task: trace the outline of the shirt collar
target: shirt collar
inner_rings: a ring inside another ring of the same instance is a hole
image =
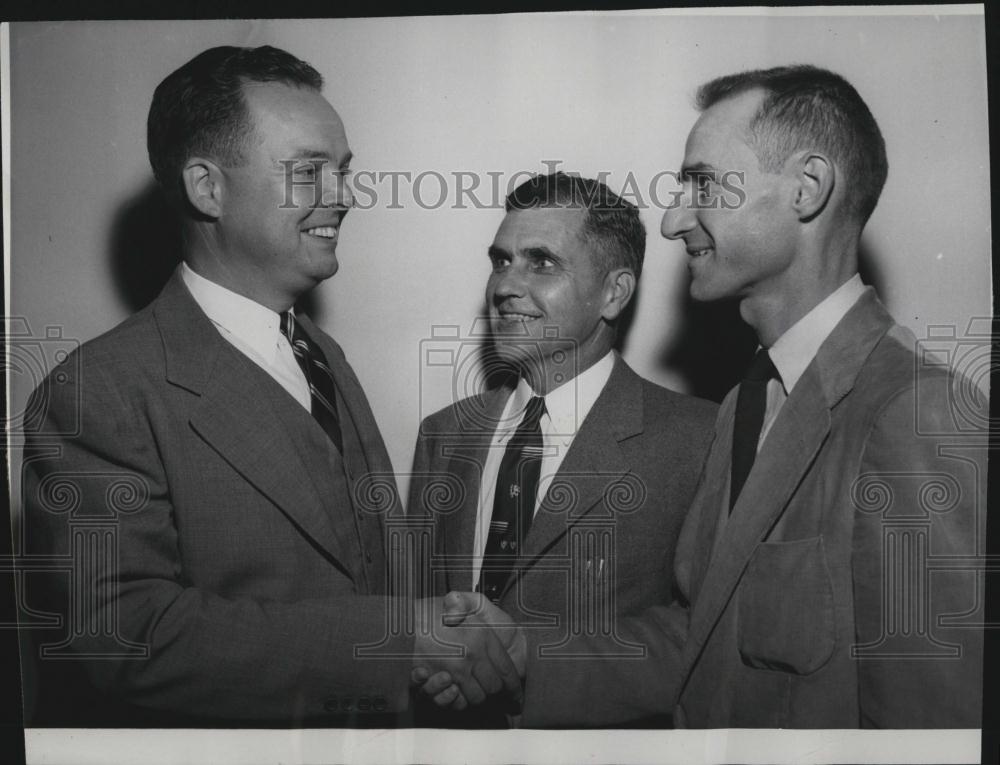
[[[248,298],[238,294],[196,273],[186,262],[181,262],[181,275],[185,284],[198,304],[212,322],[250,347],[264,358],[268,358],[274,354],[278,337],[280,319],[279,314]]]
[[[865,288],[859,275],[855,274],[785,332],[769,349],[769,355],[779,373],[786,393],[790,393],[823,344],[841,320],[861,296]]]
[[[548,428],[549,433],[571,435],[575,434],[584,421],[610,378],[614,365],[614,351],[609,351],[603,358],[572,379],[554,389],[544,396],[547,416],[552,427]],[[532,396],[536,395],[526,380],[522,376],[512,396],[513,411],[518,412],[523,410]]]

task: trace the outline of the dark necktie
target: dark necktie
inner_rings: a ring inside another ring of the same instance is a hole
[[[756,457],[758,441],[764,420],[767,399],[766,390],[768,381],[779,377],[777,371],[766,350],[761,349],[756,354],[739,388],[734,423],[729,510],[731,512],[745,483]]]
[[[491,522],[479,582],[479,590],[496,603],[512,572],[518,556],[518,551],[527,535],[533,518],[543,450],[540,418],[545,412],[544,398],[535,396],[528,402],[522,422],[506,447],[497,476]]]
[[[323,352],[307,335],[289,311],[280,315],[280,332],[288,339],[298,363],[304,374],[310,390],[311,400],[311,412],[338,450],[343,453],[342,438],[336,404],[336,388],[332,372],[327,364]]]

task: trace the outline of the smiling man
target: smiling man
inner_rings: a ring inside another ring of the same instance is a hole
[[[154,95],[148,118],[148,149],[153,172],[182,215],[183,262],[153,304],[84,347],[37,390],[32,408],[42,416],[26,427],[25,516],[29,551],[74,561],[72,577],[56,572],[25,587],[31,607],[60,615],[62,632],[37,632],[38,704],[27,715],[30,725],[89,726],[395,725],[408,708],[410,663],[451,669],[470,699],[504,686],[518,687],[517,673],[493,633],[453,634],[448,641],[466,643],[465,661],[425,657],[436,651],[441,603],[387,592],[392,576],[384,539],[385,515],[400,512],[394,493],[387,508],[366,504],[369,475],[391,476],[392,467],[363,390],[338,345],[294,308],[297,299],[338,271],[337,239],[353,198],[346,179],[351,153],[341,119],[321,94],[322,78],[313,67],[278,49],[218,47],[200,54],[162,81]],[[419,630],[391,631],[391,616],[411,608]]]
[[[596,181],[560,173],[535,177],[515,189],[506,200],[506,214],[488,251],[491,269],[485,290],[495,354],[513,373],[508,383],[452,405],[423,421],[418,439],[408,514],[432,520],[435,556],[427,567],[434,594],[476,590],[524,626],[529,647],[556,662],[570,662],[583,677],[588,669],[580,654],[581,641],[597,633],[615,642],[617,619],[671,600],[673,549],[710,440],[714,404],[663,389],[637,376],[614,350],[621,315],[634,297],[644,258],[645,234],[638,209]],[[498,709],[516,713],[516,706],[500,704],[485,713],[444,720],[444,724],[507,725]],[[442,705],[466,706],[457,686],[441,692],[436,680],[427,687]],[[437,506],[435,486],[450,485],[460,502]],[[614,649],[633,657],[638,647],[623,642]],[[585,712],[571,703],[566,714]]]
[[[685,198],[662,217],[663,236],[684,241],[689,260],[692,296],[700,300],[735,300],[761,345],[745,379],[720,406],[712,448],[678,543],[675,561],[678,603],[620,623],[620,635],[649,649],[644,661],[596,660],[583,678],[569,666],[528,654],[526,718],[545,725],[599,725],[668,709],[678,726],[734,728],[977,728],[981,721],[983,576],[980,567],[985,525],[986,432],[966,429],[952,402],[972,385],[932,357],[920,355],[912,332],[898,325],[858,274],[859,240],[888,173],[880,128],[856,90],[840,76],[810,65],[738,73],[709,82],[698,91],[699,118],[688,136],[684,160]],[[720,179],[742,177],[741,206],[722,204]],[[598,641],[590,640],[592,655],[611,655]]]

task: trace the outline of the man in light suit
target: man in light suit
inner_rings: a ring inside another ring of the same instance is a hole
[[[417,442],[407,515],[431,520],[434,556],[425,574],[434,594],[478,590],[512,616],[528,632],[544,629],[550,638],[539,650],[585,674],[590,663],[579,639],[596,631],[614,640],[616,619],[671,600],[673,549],[711,438],[715,404],[667,390],[637,376],[613,349],[620,317],[634,296],[644,257],[645,233],[637,208],[597,181],[558,173],[529,179],[505,200],[507,213],[488,252],[493,267],[485,289],[496,356],[513,370],[507,383],[458,402],[423,420]],[[509,559],[490,551],[491,537],[500,522],[502,496],[510,490],[502,468],[535,396],[545,405],[539,420],[538,482],[521,481],[515,486],[530,503],[517,534],[509,530]],[[490,725],[489,717],[453,718],[449,724]],[[624,642],[616,650],[633,657],[641,648]],[[491,724],[507,724],[503,716],[493,716]]]
[[[293,307],[298,298],[338,270],[336,239],[353,197],[346,181],[351,154],[341,119],[320,93],[322,78],[314,68],[283,51],[268,47],[208,49],[169,76],[157,87],[148,118],[148,148],[155,175],[183,215],[184,260],[155,302],[67,359],[36,392],[31,408],[39,417],[26,427],[25,514],[28,551],[65,566],[26,584],[26,606],[61,617],[60,629],[35,634],[39,674],[38,705],[30,724],[69,726],[393,725],[406,717],[411,666],[445,666],[464,676],[463,693],[475,699],[503,684],[493,665],[507,666],[515,688],[517,675],[492,633],[454,634],[449,641],[466,643],[466,660],[424,658],[437,650],[439,603],[389,591],[393,564],[385,540],[387,517],[400,514],[388,455],[365,395],[338,345]],[[408,623],[411,608],[417,629],[396,629],[393,624]]]
[[[854,88],[839,76],[807,65],[741,73],[711,81],[699,90],[700,117],[688,137],[684,162],[684,198],[663,217],[662,234],[686,243],[694,299],[734,299],[762,345],[745,379],[720,406],[712,450],[679,540],[674,567],[681,600],[621,625],[621,635],[649,647],[645,661],[595,660],[584,678],[559,662],[546,662],[528,647],[524,718],[529,725],[604,725],[659,710],[672,710],[676,725],[694,727],[977,728],[981,719],[983,584],[981,565],[985,531],[986,413],[965,417],[953,403],[964,394],[974,402],[969,381],[918,350],[913,334],[897,324],[858,275],[858,244],[888,172],[883,139],[874,118]]]

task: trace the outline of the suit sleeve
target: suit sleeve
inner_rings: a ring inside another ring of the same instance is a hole
[[[411,653],[412,637],[392,634],[386,629],[390,610],[410,607],[406,601],[367,596],[289,601],[223,597],[190,583],[178,546],[177,521],[171,499],[170,476],[161,459],[154,428],[143,410],[151,404],[127,394],[96,365],[85,366],[86,386],[75,380],[38,390],[31,408],[44,411],[37,426],[26,434],[25,520],[34,550],[73,559],[73,577],[51,573],[45,580],[46,597],[66,617],[73,639],[71,645],[92,684],[114,698],[139,707],[166,712],[240,720],[310,719],[343,710],[330,707],[330,696],[369,698],[374,711],[397,712],[406,706],[409,662],[398,659]],[[355,646],[382,642],[383,655],[396,654],[396,659],[355,657]],[[96,539],[89,530],[101,527],[106,539],[95,555],[84,549]],[[233,528],[233,545],[239,544],[241,530]],[[246,543],[262,544],[260,538],[244,537]]]
[[[983,653],[982,611],[983,577],[975,556],[982,554],[985,529],[985,484],[986,454],[981,433],[958,433],[951,418],[950,402],[943,396],[918,398],[912,388],[896,395],[882,410],[868,438],[855,491],[855,512],[853,569],[861,726],[884,728],[980,728]]]
[[[618,725],[641,719],[670,715],[679,690],[681,651],[687,630],[688,610],[677,602],[667,606],[650,607],[639,616],[618,619],[614,636],[588,637],[585,650],[578,643],[572,656],[561,655],[549,647],[565,634],[528,631],[528,655],[522,723],[524,727],[593,727]],[[642,654],[620,657],[625,646],[642,646]]]
[[[428,597],[434,595],[434,586],[431,575],[431,556],[436,541],[434,520],[425,503],[425,497],[431,475],[430,439],[423,434],[423,423],[417,438],[406,507],[406,517],[414,524],[408,528],[414,538],[411,548],[414,552],[409,575],[413,583],[414,596],[418,598]]]

